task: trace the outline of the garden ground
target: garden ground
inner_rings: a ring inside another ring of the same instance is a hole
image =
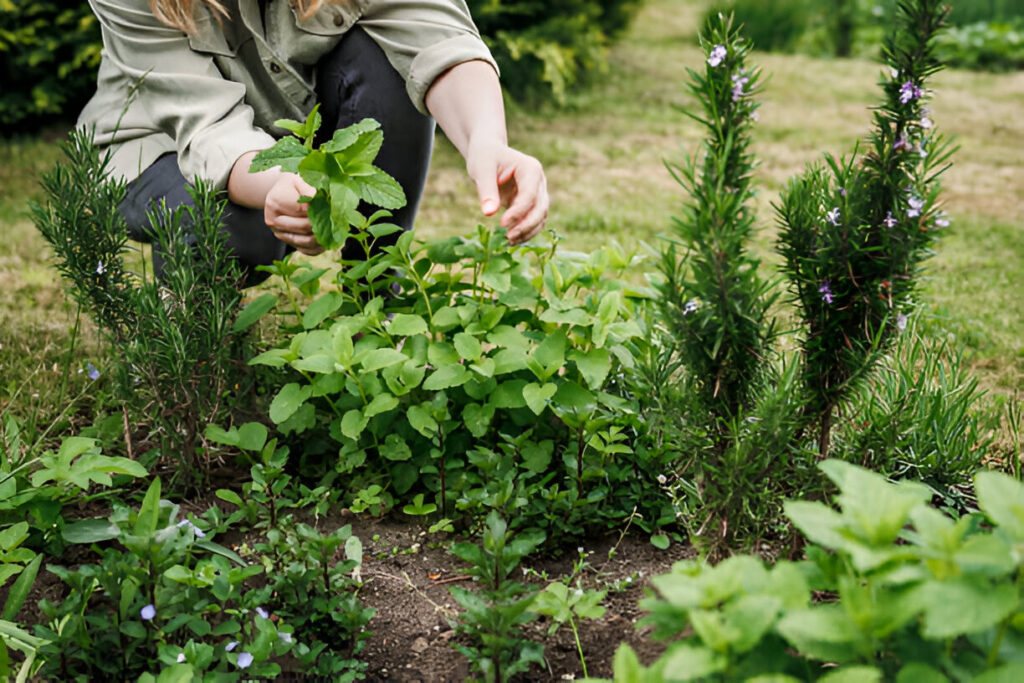
[[[601,240],[654,244],[683,198],[661,163],[695,149],[697,128],[673,107],[691,104],[683,89],[686,66],[697,68],[702,58],[693,38],[699,10],[677,0],[650,0],[621,44],[613,50],[610,71],[586,93],[572,96],[565,108],[534,111],[510,102],[510,135],[517,145],[541,158],[547,168],[554,204],[550,225],[570,248],[591,248]],[[1016,400],[1024,385],[1024,317],[1019,292],[1024,276],[1024,119],[1024,73],[996,75],[951,71],[937,76],[934,119],[962,145],[945,180],[945,198],[954,224],[940,244],[923,291],[925,328],[970,350],[973,367],[993,400]],[[56,133],[48,139],[4,141],[0,146],[0,332],[0,408],[32,416],[56,435],[94,417],[85,407],[99,399],[83,375],[73,376],[66,392],[59,380],[75,315],[26,212],[26,197],[37,196],[36,177],[58,157]],[[445,615],[454,605],[447,591],[461,564],[415,525],[345,517],[366,546],[363,599],[378,611],[366,652],[371,679],[463,680],[466,663],[448,644],[452,632]],[[760,248],[765,259],[773,260],[771,203],[786,179],[825,152],[845,151],[869,129],[867,102],[876,101],[877,65],[865,60],[831,61],[803,56],[755,55],[769,75],[754,151],[761,157]],[[440,139],[418,229],[424,237],[469,233],[476,219],[475,194],[452,147]],[[690,551],[679,544],[659,552],[643,538],[625,537],[611,560],[607,558],[616,536],[585,543],[592,569],[583,574],[588,586],[643,580]],[[607,675],[615,647],[633,633],[640,591],[633,588],[609,595],[607,615],[582,629],[591,674]],[[546,647],[553,678],[579,673],[571,633],[564,627]],[[571,551],[563,559],[529,565],[539,573],[566,575],[575,556]],[[88,331],[74,361],[80,367],[103,356]],[[59,396],[79,396],[78,408],[65,411]]]

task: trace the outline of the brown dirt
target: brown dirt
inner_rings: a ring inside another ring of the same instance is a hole
[[[378,612],[369,625],[373,633],[360,657],[369,663],[367,680],[412,682],[465,681],[471,674],[467,660],[451,646],[458,606],[449,593],[450,585],[473,587],[460,572],[465,564],[446,550],[451,541],[433,541],[421,528],[404,521],[347,519],[364,544],[363,587],[359,597]],[[609,589],[604,603],[607,612],[601,619],[584,621],[578,625],[589,676],[611,677],[611,662],[620,643],[628,642],[645,662],[653,661],[663,649],[635,627],[642,614],[637,605],[651,576],[666,572],[675,561],[693,555],[689,548],[677,544],[664,551],[655,548],[644,538],[629,535],[619,541],[617,534],[584,542],[588,566],[580,576],[584,588]],[[547,670],[534,669],[518,680],[550,681],[582,679],[582,670],[571,630],[567,624],[551,636],[546,635],[551,622],[538,621],[526,627],[526,636],[543,644]],[[523,565],[531,571],[511,578],[542,588],[548,582],[571,575],[576,551],[559,558],[528,558]]]

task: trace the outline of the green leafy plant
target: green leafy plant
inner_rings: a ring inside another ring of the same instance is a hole
[[[572,631],[579,656],[583,675],[588,677],[586,661],[580,640],[577,622],[584,619],[598,619],[604,615],[606,609],[600,604],[607,592],[603,590],[585,589],[577,583],[574,588],[564,582],[557,581],[547,584],[544,590],[539,592],[530,608],[533,612],[550,618],[552,623],[548,630],[548,636],[553,635],[561,625],[568,623]]]
[[[780,222],[779,250],[784,259],[784,269],[807,330],[802,342],[805,381],[810,394],[809,409],[817,423],[819,456],[828,455],[834,411],[891,346],[901,319],[905,315],[921,262],[928,256],[937,232],[947,223],[940,208],[938,178],[953,151],[935,131],[925,104],[928,98],[927,79],[942,67],[934,55],[935,34],[943,27],[948,9],[935,0],[901,3],[897,29],[886,41],[882,54],[890,71],[881,84],[887,99],[874,113],[875,123],[865,156],[838,159],[826,155],[826,166],[813,166],[788,184],[777,208]]]
[[[529,553],[535,550],[544,540],[544,532],[533,530],[513,534],[499,514],[492,510],[484,523],[481,543],[456,543],[450,551],[470,565],[465,572],[479,581],[480,589],[474,591],[455,586],[450,588],[451,594],[464,610],[456,627],[456,633],[470,637],[471,644],[453,643],[457,650],[467,657],[474,669],[480,672],[488,683],[499,683],[528,670],[531,664],[543,664],[543,647],[539,644],[522,638],[518,627],[535,619],[537,615],[531,609],[537,597],[537,592],[509,579],[509,575]]]
[[[247,565],[237,554],[214,541],[214,532],[205,530],[186,517],[179,518],[179,507],[161,500],[160,479],[153,480],[138,510],[119,505],[107,519],[82,520],[66,526],[63,533],[69,543],[89,543],[99,557],[97,564],[82,563],[73,569],[54,565],[47,567],[66,585],[67,597],[57,604],[45,600],[40,603],[46,622],[36,627],[37,636],[48,642],[40,650],[44,664],[40,675],[68,680],[133,679],[171,668],[179,675],[216,671],[226,674],[244,669],[256,675],[277,675],[280,665],[267,661],[292,649],[284,622],[273,623],[255,600],[262,596],[245,587],[245,581],[265,572],[261,565]],[[97,545],[116,540],[116,546]]]
[[[1017,653],[1024,635],[1020,627],[1024,607],[1018,587],[1023,567],[1015,548],[1024,538],[1020,512],[1024,486],[1004,474],[984,470],[975,476],[975,492],[982,512],[954,519],[930,506],[931,493],[925,486],[910,482],[891,483],[879,475],[849,463],[829,459],[820,467],[838,487],[840,511],[818,502],[790,501],[785,512],[811,543],[805,561],[781,562],[769,569],[753,556],[735,556],[714,567],[686,561],[653,581],[660,595],[640,603],[651,613],[643,622],[654,627],[654,636],[667,638],[692,633],[672,645],[654,665],[645,669],[626,646],[621,647],[614,664],[616,681],[695,680],[745,680],[762,676],[782,680],[971,680],[984,681],[1011,680],[1024,671]]]
[[[570,531],[589,506],[600,506],[614,487],[610,483],[636,478],[637,464],[628,462],[629,436],[616,421],[633,410],[630,400],[610,391],[613,379],[634,361],[628,343],[641,333],[632,316],[634,304],[649,294],[611,279],[630,265],[633,256],[609,247],[589,256],[573,254],[560,258],[548,247],[534,246],[510,250],[504,238],[481,227],[475,239],[451,238],[416,246],[408,233],[386,245],[380,241],[398,228],[377,222],[385,213],[365,217],[352,210],[324,211],[325,231],[355,245],[356,258],[340,257],[338,270],[303,271],[286,261],[269,267],[289,284],[285,319],[294,321],[280,346],[258,355],[251,363],[281,369],[281,387],[271,402],[269,417],[286,436],[303,434],[303,442],[336,444],[338,474],[351,480],[354,510],[389,508],[397,497],[424,495],[411,509],[425,512],[431,504],[444,516],[455,506],[477,516],[511,502],[518,518],[540,515]],[[314,155],[321,165],[369,173],[366,150],[378,147],[379,131],[367,122],[334,134],[334,141],[315,151],[306,146],[317,124],[315,113],[304,123],[282,122],[305,138],[284,140],[257,160],[268,166],[284,158],[300,172]],[[495,490],[476,464],[489,470],[513,468],[511,486],[544,487],[545,494],[511,496]],[[331,191],[323,206],[333,203],[342,184],[314,172],[306,175],[320,192]],[[607,514],[616,516],[638,504],[614,502]],[[504,454],[486,455],[492,443],[509,444]],[[539,501],[557,499],[558,513]],[[304,309],[298,301],[312,296]]]

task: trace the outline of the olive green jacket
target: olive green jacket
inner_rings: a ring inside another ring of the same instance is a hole
[[[102,27],[103,49],[96,93],[80,114],[78,124],[95,129],[96,144],[112,146],[112,175],[132,180],[163,154],[176,151],[185,178],[203,178],[223,189],[235,161],[245,152],[269,148],[284,131],[274,128],[275,119],[303,119],[315,104],[315,65],[356,22],[382,47],[387,57],[406,82],[408,95],[419,110],[425,112],[424,98],[433,80],[455,64],[478,59],[495,64],[474,26],[464,0],[349,0],[340,4],[326,4],[310,18],[301,20],[287,0],[221,0],[230,13],[230,20],[217,21],[201,2],[197,2],[198,29],[192,36],[166,26],[153,17],[147,0],[88,0]]]

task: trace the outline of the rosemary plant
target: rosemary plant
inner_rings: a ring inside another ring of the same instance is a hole
[[[785,260],[783,268],[807,329],[802,344],[805,383],[810,395],[809,419],[818,423],[818,455],[827,456],[834,412],[840,401],[847,397],[853,384],[866,375],[890,346],[895,332],[905,324],[915,279],[939,229],[948,224],[940,209],[938,177],[945,169],[953,149],[935,130],[926,105],[929,95],[927,80],[942,67],[934,56],[934,38],[943,25],[949,9],[936,0],[900,1],[896,28],[883,45],[883,58],[888,68],[881,83],[886,99],[874,112],[874,129],[868,137],[866,153],[837,159],[827,155],[824,165],[815,165],[789,183],[777,208],[780,223],[779,250]]]

